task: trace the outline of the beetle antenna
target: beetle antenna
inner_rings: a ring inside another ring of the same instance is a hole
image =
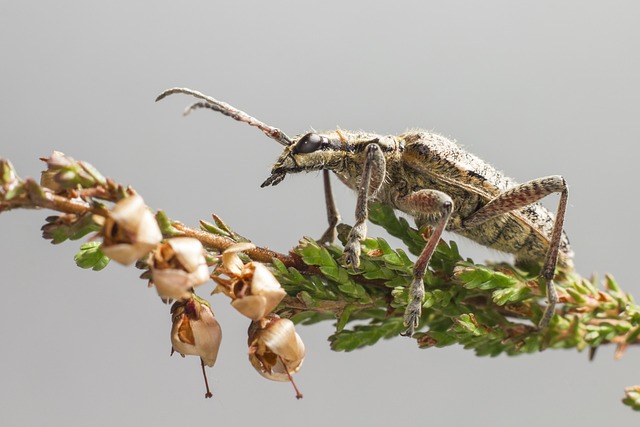
[[[268,136],[284,146],[288,146],[292,144],[291,139],[283,132],[277,128],[269,126],[244,112],[235,108],[228,104],[201,93],[197,91],[186,88],[171,88],[163,92],[156,98],[156,102],[170,95],[178,93],[190,95],[205,101],[196,103],[190,106],[184,111],[184,115],[188,114],[192,111],[199,108],[207,108],[221,113],[238,121],[246,123],[259,129]]]
[[[188,115],[193,111],[200,108],[206,108],[211,109],[215,111],[219,111],[211,104],[204,102],[197,102],[187,107],[183,112],[183,116],[187,116]]]

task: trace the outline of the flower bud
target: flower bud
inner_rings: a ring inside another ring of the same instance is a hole
[[[64,155],[64,153],[55,150],[50,157],[41,159],[47,162],[48,169],[42,172],[40,182],[41,186],[45,187],[55,192],[60,192],[66,188],[60,183],[62,182],[65,170],[67,170],[73,165],[74,161],[73,159]]]
[[[299,370],[304,360],[305,352],[304,343],[296,332],[292,321],[280,318],[273,314],[267,318],[257,322],[253,321],[248,330],[249,359],[254,368],[265,378],[276,381],[290,381],[294,387],[298,399],[302,397],[290,375]]]
[[[45,187],[55,192],[61,192],[65,190],[79,187],[88,188],[106,184],[106,180],[91,164],[81,161],[77,161],[71,157],[67,156],[63,153],[58,151],[54,151],[50,158],[40,158],[47,163],[47,170],[42,172],[40,182],[41,186]]]
[[[100,249],[107,256],[124,265],[129,265],[155,248],[162,239],[162,234],[153,215],[146,206],[142,198],[137,194],[120,200],[110,212],[109,216],[105,219],[101,234],[105,237]]]
[[[254,248],[255,246],[249,243],[238,243],[225,250],[222,255],[222,263],[223,267],[220,271],[231,278],[227,280],[219,277],[213,277],[219,286],[214,292],[222,292],[232,298],[231,305],[244,315],[255,321],[262,319],[272,312],[284,297],[286,293],[270,271],[260,262],[250,262],[245,265],[239,257],[238,252]]]
[[[0,199],[9,199],[16,195],[15,193],[19,186],[24,183],[17,175],[16,171],[10,161],[6,159],[0,158]]]
[[[202,244],[197,239],[184,237],[170,238],[164,243],[158,246],[154,252],[151,261],[151,272],[152,282],[155,286],[159,296],[165,300],[177,300],[185,296],[191,289],[207,282],[210,278]]]
[[[212,397],[204,370],[204,366],[213,367],[216,361],[222,337],[221,328],[212,311],[209,303],[193,294],[189,299],[183,299],[173,304],[171,310],[173,327],[171,331],[172,353],[175,351],[182,355],[195,355],[200,357],[207,391],[205,397]]]

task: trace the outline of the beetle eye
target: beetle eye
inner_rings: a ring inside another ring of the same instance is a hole
[[[304,153],[310,153],[318,150],[321,146],[323,139],[320,135],[313,133],[308,133],[301,138],[296,144],[293,149],[293,154]]]

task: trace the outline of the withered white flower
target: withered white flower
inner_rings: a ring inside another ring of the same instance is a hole
[[[305,348],[300,336],[296,333],[293,322],[288,319],[283,319],[272,313],[268,318],[252,322],[248,330],[249,359],[253,367],[265,378],[276,381],[290,381],[296,391],[296,395],[298,399],[302,397],[290,375],[295,373],[301,368],[305,355]]]
[[[222,269],[219,270],[230,278],[228,280],[214,275],[214,280],[219,284],[214,292],[221,292],[232,298],[231,305],[244,315],[255,321],[263,318],[273,311],[287,293],[266,266],[258,262],[250,262],[244,265],[237,252],[245,251],[256,247],[252,244],[243,242],[232,245],[222,253]]]
[[[244,264],[238,255],[238,253],[257,248],[254,244],[247,242],[240,242],[232,245],[222,252],[222,263],[225,269],[232,275],[237,276],[241,274]]]
[[[155,218],[144,203],[142,197],[136,194],[118,201],[105,220],[101,234],[105,237],[100,248],[103,253],[110,258],[124,265],[129,265],[154,249],[163,238]]]
[[[152,280],[160,297],[169,300],[177,300],[189,293],[191,289],[209,281],[210,276],[201,242],[194,238],[182,237],[168,239],[156,248],[150,260]]]
[[[195,355],[201,358],[202,369],[206,387],[205,397],[211,397],[212,395],[209,389],[207,378],[203,366],[213,367],[216,361],[222,337],[221,327],[215,317],[208,302],[192,294],[190,298],[181,300],[173,304],[171,310],[173,327],[171,331],[172,353],[175,351],[182,355]]]

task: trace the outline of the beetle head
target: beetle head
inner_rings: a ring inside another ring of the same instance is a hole
[[[314,171],[324,169],[333,169],[341,163],[342,159],[343,138],[337,130],[329,133],[308,133],[296,136],[293,140],[291,145],[286,147],[272,168],[271,172],[271,176],[264,181],[261,187],[272,185],[276,185],[282,181],[288,173],[293,173]]]

